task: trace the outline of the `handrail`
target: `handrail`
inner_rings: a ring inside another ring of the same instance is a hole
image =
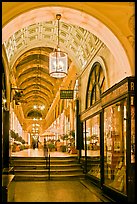
[[[48,169],[48,180],[50,180],[50,154],[49,152],[49,156]]]
[[[50,153],[49,148],[45,149],[48,151],[45,151],[46,167],[46,168],[48,171],[47,170],[48,176],[48,180],[50,180]]]

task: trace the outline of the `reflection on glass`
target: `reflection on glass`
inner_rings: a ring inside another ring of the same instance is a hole
[[[86,132],[85,127],[85,122],[83,122],[83,140],[84,146],[84,150],[81,150],[81,155],[84,156],[85,156],[85,148],[86,150],[85,145],[85,134],[86,136],[85,130]]]
[[[125,99],[113,105],[106,108],[105,107],[104,114],[104,180],[105,184],[110,186],[126,194],[126,99]]]
[[[99,129],[100,123],[100,119],[99,115],[98,115],[91,118],[86,121],[86,136],[87,154],[88,158],[87,163],[88,174],[89,174],[96,177],[100,179],[100,127]]]

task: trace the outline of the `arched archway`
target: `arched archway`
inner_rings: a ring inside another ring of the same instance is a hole
[[[133,68],[131,64],[131,62],[122,44],[114,34],[111,30],[112,29],[106,26],[106,25],[90,14],[90,15],[82,11],[62,6],[44,6],[46,7],[35,8],[34,10],[30,10],[18,16],[5,25],[2,31],[2,38],[3,36],[2,42],[3,42],[10,37],[13,33],[17,31],[17,30],[29,25],[37,22],[54,20],[55,18],[56,13],[62,13],[62,21],[63,21],[70,24],[81,25],[84,29],[88,30],[95,35],[100,38],[109,49],[118,63],[121,68],[121,70],[125,70],[121,73],[121,75],[118,80],[120,80],[124,77],[135,74],[134,73]],[[127,45],[130,51],[130,47],[129,42],[124,39],[125,41],[126,47]],[[94,15],[94,11],[90,11],[93,12]],[[120,37],[120,32],[119,35]]]
[[[3,72],[5,76],[4,75],[5,79],[5,90],[6,94],[7,108],[9,111],[10,99],[11,95],[10,97],[11,87],[9,85],[9,79],[10,81],[9,76],[9,67],[7,61],[6,56],[7,55],[3,54],[2,59],[2,63],[3,71],[1,72]]]

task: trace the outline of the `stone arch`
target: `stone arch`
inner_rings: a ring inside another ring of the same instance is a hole
[[[2,65],[4,70],[5,78],[6,91],[6,95],[7,99],[6,97],[7,103],[7,108],[9,111],[10,105],[11,91],[11,87],[9,86],[10,82],[10,77],[8,65],[6,57],[6,54],[2,56]]]
[[[112,29],[106,26],[106,25],[96,18],[91,15],[93,14],[88,14],[82,11],[71,8],[60,6],[61,7],[55,6],[46,6],[44,7],[36,8],[32,10],[25,12],[13,19],[3,27],[2,32],[2,42],[3,42],[9,38],[13,33],[17,31],[17,30],[34,23],[39,22],[46,20],[47,21],[54,20],[55,18],[56,13],[62,13],[62,21],[66,22],[71,24],[80,25],[87,30],[88,30],[95,35],[101,39],[106,45],[115,58],[115,60],[119,63],[120,67],[124,70],[125,76],[120,76],[119,80],[120,80],[124,77],[134,74],[134,70],[133,72],[134,67],[130,66],[130,58],[129,60],[127,54],[122,44],[116,36],[111,30]],[[131,51],[130,46],[128,40],[124,39],[125,43]],[[120,37],[120,32],[119,35]]]
[[[98,101],[100,100],[101,95],[102,91],[104,92],[108,87],[106,81],[107,81],[106,77],[105,68],[103,60],[94,60],[94,61],[91,65],[90,71],[89,73],[87,86],[86,90],[85,105],[85,109],[87,109],[93,105]],[[95,97],[95,99],[93,96],[93,92]],[[94,102],[93,103],[93,98],[94,98]],[[102,63],[98,62],[101,61]],[[103,68],[102,66],[103,63]],[[101,59],[100,57],[99,59]]]
[[[92,61],[92,63],[90,65],[91,68],[95,62],[99,62],[103,70],[105,77],[106,88],[109,88],[109,82],[108,78],[107,73],[105,62],[101,56],[96,56]]]

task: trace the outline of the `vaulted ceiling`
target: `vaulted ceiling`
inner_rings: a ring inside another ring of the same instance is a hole
[[[44,119],[52,103],[61,84],[63,79],[57,79],[50,76],[48,67],[49,63],[49,53],[56,49],[57,45],[57,21],[40,22],[21,29],[14,33],[8,40],[4,42],[4,45],[11,71],[12,75],[14,76],[14,80],[12,80],[12,87],[16,87],[19,89],[23,89],[23,94],[21,99],[22,103],[21,103],[25,119],[26,118],[31,118],[37,115],[42,116]],[[81,27],[65,23],[61,21],[60,24],[60,36],[59,41],[61,50],[68,53],[69,63],[68,70],[72,60],[78,70],[79,70],[84,68],[93,54],[97,47],[99,42],[101,42],[96,36]],[[34,109],[34,105],[45,105],[44,111],[36,110]]]
[[[2,2],[2,35],[4,63],[6,67],[9,71],[10,81],[13,88],[23,89],[22,102],[19,107],[21,107],[23,112],[23,120],[28,124],[30,120],[26,120],[37,114],[41,115],[44,119],[48,115],[48,111],[52,105],[56,95],[62,83],[63,79],[57,79],[49,77],[49,70],[48,65],[49,57],[49,53],[56,49],[57,43],[57,27],[56,14],[61,12],[62,16],[60,23],[60,47],[62,51],[68,53],[69,63],[68,71],[74,65],[78,74],[83,71],[92,60],[101,46],[107,46],[114,57],[118,62],[120,67],[130,73],[130,61],[132,69],[134,69],[133,56],[133,51],[130,43],[134,45],[134,37],[132,30],[134,31],[134,2],[72,2],[72,4],[69,2]],[[40,105],[44,104],[46,108],[42,111],[36,111],[33,106],[37,104]],[[120,77],[111,81],[112,85],[116,81],[120,79],[121,75],[119,73]],[[9,87],[7,86],[8,93],[10,93]],[[111,70],[111,66],[108,71],[109,73]],[[10,101],[10,97],[8,97],[8,101]],[[130,60],[127,59],[127,54]]]

